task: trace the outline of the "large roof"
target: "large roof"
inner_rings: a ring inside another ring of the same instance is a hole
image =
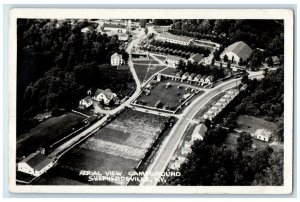
[[[223,56],[228,53],[231,52],[237,55],[238,57],[244,59],[242,60],[247,60],[249,58],[253,51],[247,44],[242,41],[238,41],[240,42],[236,42],[227,47],[222,53],[221,55]],[[232,59],[230,58],[229,58],[230,60]]]
[[[125,25],[117,24],[109,24],[105,23],[103,26],[105,27],[116,28],[126,29],[126,26]]]
[[[50,164],[53,160],[49,158],[38,152],[31,154],[21,161],[20,163],[25,163],[27,164],[35,170],[39,171],[43,169],[46,166]]]
[[[192,40],[192,38],[184,36],[180,36],[171,34],[167,32],[166,32],[159,34],[159,37],[162,38],[167,38],[179,41],[188,42],[191,40]]]
[[[205,136],[207,129],[207,127],[202,123],[196,126],[192,135],[193,136],[195,136],[197,134],[201,135],[203,138]]]
[[[109,89],[104,90],[100,89],[97,89],[95,93],[95,96],[97,96],[102,93],[106,96],[106,98],[110,100],[114,97],[114,93],[111,93],[113,92]]]
[[[195,54],[194,54],[188,59],[192,60],[191,59],[195,62],[199,62],[202,61],[203,57],[204,58],[201,54],[197,53]]]
[[[83,100],[84,100],[88,103],[92,101],[92,98],[90,96],[86,96]]]

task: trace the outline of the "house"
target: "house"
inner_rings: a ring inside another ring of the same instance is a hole
[[[181,153],[182,155],[186,155],[190,153],[191,153],[192,149],[190,148],[182,147],[181,149]]]
[[[82,28],[81,31],[82,33],[86,33],[90,31],[90,27],[84,27],[86,28]]]
[[[89,96],[86,96],[86,97],[81,100],[80,99],[79,105],[84,106],[86,108],[90,107],[93,103],[92,100],[93,99]]]
[[[117,102],[117,95],[114,93],[109,89],[103,90],[101,89],[97,89],[95,92],[93,97],[92,98],[97,101],[102,101],[105,102],[103,103],[107,105],[112,101]]]
[[[191,94],[187,93],[189,94],[185,94],[182,96],[182,100],[183,98],[184,100],[188,98],[188,96],[189,98]]]
[[[236,43],[232,44],[225,49],[220,55],[220,59],[221,58],[223,62],[225,54],[228,58],[228,60],[231,60],[233,64],[236,64],[241,61],[247,61],[247,60],[251,55],[253,52],[253,51],[247,44],[242,41],[238,41],[240,42],[234,42]]]
[[[176,77],[181,77],[183,75],[183,71],[180,71],[176,73]]]
[[[244,84],[240,89],[240,91],[245,91],[247,89],[248,85],[246,84]]]
[[[178,170],[183,163],[185,162],[186,158],[182,157],[178,157],[177,161],[176,159],[175,162],[170,165],[170,169],[174,170]]]
[[[271,56],[271,58],[274,66],[275,65],[280,65],[280,60],[278,56]],[[267,59],[266,57],[265,62],[267,62],[268,58]]]
[[[126,33],[127,29],[128,28],[124,25],[120,24],[115,24],[109,23],[111,24],[104,23],[103,28],[104,31],[108,31],[118,33]]]
[[[183,74],[181,78],[182,80],[186,80],[189,76],[190,74],[187,72]]]
[[[193,80],[196,75],[197,74],[193,73],[189,75],[191,76],[188,77],[188,80],[193,81]]]
[[[207,77],[206,76],[205,83],[210,84],[214,81],[214,77],[215,76],[211,75]]]
[[[47,157],[41,153],[40,152],[36,152],[31,154],[17,164],[17,170],[24,173],[37,177],[41,175],[51,168],[54,164],[55,163],[54,160]]]
[[[207,127],[202,123],[198,125],[197,125],[194,130],[191,137],[191,141],[202,140],[203,140],[204,137],[207,131]]]
[[[176,56],[170,55],[168,55],[166,59],[167,64],[171,67],[176,67],[176,66],[179,62],[179,61],[184,59],[181,58]]]
[[[202,76],[199,74],[195,77],[194,76],[194,81],[199,82],[200,82]]]
[[[177,44],[188,46],[193,40],[192,38],[184,36],[180,36],[171,34],[167,32],[165,32],[160,34],[159,34],[156,39],[159,40],[166,42]]]
[[[188,148],[192,148],[191,147],[193,143],[194,142],[189,141],[185,141],[184,146],[184,147]]]
[[[129,34],[123,33],[119,35],[118,39],[121,41],[128,41],[129,36],[127,35]]]
[[[116,66],[123,65],[124,63],[123,57],[122,54],[118,54],[116,51],[112,56],[111,54],[111,64],[112,66]]]
[[[200,80],[200,81],[202,84],[205,83],[207,76],[205,74]]]
[[[193,63],[200,63],[204,58],[205,57],[201,54],[198,53],[194,54],[187,60]]]
[[[212,120],[213,118],[214,117],[210,114],[206,112],[202,117],[204,119]]]
[[[269,142],[271,135],[272,134],[271,131],[270,131],[266,129],[257,129],[255,133],[250,136],[252,136],[259,140],[267,142]]]

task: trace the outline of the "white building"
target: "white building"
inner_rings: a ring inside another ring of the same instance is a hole
[[[128,41],[129,36],[127,35],[129,34],[123,33],[119,35],[118,39],[121,41]]]
[[[97,89],[95,92],[94,96],[92,98],[97,101],[103,101],[104,103],[104,104],[108,105],[112,100],[116,101],[117,99],[117,95],[114,93],[109,89],[104,90],[100,89]]]
[[[92,100],[93,99],[89,96],[86,96],[84,99],[80,100],[79,105],[81,105],[85,107],[86,108],[90,107],[93,103]]]
[[[166,59],[166,60],[168,64],[168,66],[172,67],[176,67],[176,66],[179,62],[181,60],[185,61],[183,60],[185,59],[176,56],[170,55],[168,55]]]
[[[199,82],[200,81],[202,76],[199,74],[194,78],[194,81]]]
[[[182,80],[186,80],[189,76],[190,74],[187,72],[183,74],[181,78]]]
[[[103,30],[106,31],[108,31],[116,33],[126,33],[127,29],[128,28],[124,25],[120,24],[106,24],[106,22],[103,26]]]
[[[190,61],[192,63],[201,63],[204,58],[204,56],[198,53],[194,54],[187,60]]]
[[[271,137],[272,132],[266,129],[257,129],[255,133],[251,135],[253,136],[251,137],[254,137],[259,140],[267,142],[269,142],[269,141]]]
[[[188,46],[193,40],[192,38],[184,36],[180,36],[171,34],[166,32],[159,34],[156,39],[167,42],[177,44]]]
[[[116,66],[123,65],[124,63],[123,57],[122,54],[118,54],[116,51],[112,56],[111,54],[111,64],[112,66]]]
[[[206,76],[205,83],[210,84],[213,82],[214,78],[215,77],[211,75],[207,77]]]
[[[17,170],[24,173],[37,177],[41,175],[51,168],[54,164],[54,160],[47,157],[39,152],[37,152],[30,154],[30,155],[21,161],[17,164]]]
[[[247,60],[251,55],[253,51],[247,44],[242,41],[238,41],[240,42],[234,42],[236,43],[232,44],[225,49],[220,55],[220,57],[223,61],[226,54],[228,58],[228,60],[231,60],[233,64],[236,64],[242,60],[243,61],[247,61]]]
[[[198,125],[197,125],[194,130],[191,137],[191,141],[202,140],[203,140],[204,137],[207,131],[207,127],[202,123]]]

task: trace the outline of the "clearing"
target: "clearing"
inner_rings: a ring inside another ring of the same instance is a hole
[[[143,83],[147,81],[151,76],[167,67],[163,65],[141,64],[136,64],[135,63],[134,68],[141,83]]]

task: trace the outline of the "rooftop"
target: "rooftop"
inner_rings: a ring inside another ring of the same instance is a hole
[[[236,54],[236,55],[244,60],[248,59],[252,53],[253,51],[247,44],[242,41],[238,41],[240,42],[236,42],[227,47],[222,53],[221,55],[228,54],[226,53],[232,52]],[[229,59],[231,59],[230,57]]]
[[[53,160],[47,157],[39,152],[36,152],[31,154],[21,161],[20,163],[26,163],[32,168],[35,170],[39,171],[43,169],[46,166],[50,164]]]
[[[188,42],[191,40],[192,40],[192,38],[184,36],[180,36],[171,34],[167,32],[166,32],[159,34],[159,37],[162,38],[167,38],[179,41]]]
[[[125,25],[117,24],[110,24],[104,23],[103,27],[104,25],[104,27],[117,28],[126,29],[126,26]]]

